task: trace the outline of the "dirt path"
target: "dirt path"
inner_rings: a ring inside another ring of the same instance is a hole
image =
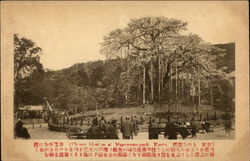
[[[48,128],[47,124],[42,124],[41,129],[39,124],[35,124],[35,128],[33,129],[31,125],[26,125],[31,136],[31,139],[67,139],[65,132],[56,132],[48,130]],[[231,133],[230,137],[228,138],[225,137],[225,132],[223,128],[218,128],[214,129],[214,132],[210,133],[198,133],[196,138],[193,138],[189,137],[185,140],[218,140],[233,139],[235,136],[235,130],[232,130]],[[134,140],[142,139],[143,140],[147,140],[148,138],[148,132],[141,132],[136,136],[134,136]],[[159,135],[159,139],[165,139],[163,135]],[[120,132],[119,134],[119,138],[122,138],[122,134]],[[178,139],[182,139],[179,135],[178,138]]]

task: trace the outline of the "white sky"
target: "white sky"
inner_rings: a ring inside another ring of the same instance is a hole
[[[131,18],[137,18],[145,16],[165,16],[169,18],[174,18],[183,20],[188,22],[188,31],[197,34],[202,37],[205,41],[213,43],[223,43],[234,42],[240,32],[237,28],[237,23],[240,23],[238,16],[242,13],[240,7],[236,2],[194,2],[196,1],[188,2],[184,1],[178,2],[165,2],[161,1],[151,2],[103,2],[99,1],[93,2],[43,2],[31,2],[23,3],[12,2],[7,3],[9,6],[8,10],[11,15],[9,19],[13,33],[17,33],[36,42],[37,46],[40,46],[43,50],[43,54],[41,57],[41,61],[45,68],[56,70],[68,67],[76,63],[104,59],[105,57],[99,54],[100,44],[103,37],[111,31],[118,28],[124,28]]]

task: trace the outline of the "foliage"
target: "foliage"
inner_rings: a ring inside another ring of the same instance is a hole
[[[39,60],[40,60],[40,56],[42,52],[41,48],[36,46],[35,42],[29,39],[25,38],[21,38],[16,34],[14,34],[14,83],[15,95],[15,99],[14,103],[16,107],[23,104],[35,104],[40,101],[39,100],[39,94],[37,93],[42,93],[42,88],[40,83],[38,82],[41,82],[43,78],[44,70],[42,65]]]
[[[223,49],[225,50],[225,54],[222,58],[218,58],[216,61],[216,64],[218,68],[224,68],[225,70],[225,72],[229,73],[235,70],[235,43],[228,43],[226,44],[217,44],[213,46],[217,46],[215,47]]]
[[[169,19],[165,17],[143,17],[145,18],[132,19],[125,28],[114,30],[104,37],[101,47],[100,53],[105,54],[108,60],[75,64],[72,67],[57,71],[44,70],[42,66],[39,62],[39,56],[41,53],[41,48],[35,46],[35,43],[30,40],[14,35],[15,43],[15,100],[20,100],[24,104],[33,104],[40,103],[43,97],[47,97],[53,108],[77,112],[93,109],[105,109],[110,107],[133,104],[140,104],[144,101],[140,98],[158,100],[158,102],[172,100],[169,98],[175,90],[175,81],[180,82],[185,79],[185,86],[183,87],[185,95],[189,95],[191,84],[201,80],[203,88],[210,88],[204,86],[205,82],[209,80],[215,85],[214,90],[214,97],[219,98],[218,108],[224,109],[231,106],[225,103],[232,103],[234,96],[234,89],[233,85],[226,77],[226,73],[234,70],[234,66],[230,66],[226,72],[223,68],[230,65],[220,62],[227,61],[232,57],[224,56],[230,50],[224,45],[213,45],[205,42],[202,38],[195,34],[182,35],[181,32],[187,29],[187,23],[180,20],[173,19]],[[170,80],[173,80],[173,91],[170,93]],[[142,95],[145,91],[145,96]]]
[[[118,61],[120,60],[110,60],[106,62],[102,61],[90,62],[86,63],[76,64],[69,68],[58,71],[51,71],[47,72],[43,84],[45,93],[44,97],[47,97],[52,104],[53,104],[53,108],[64,109],[76,112],[83,111],[91,109],[100,108],[104,108],[111,107],[120,103],[117,98],[119,98],[121,94],[119,91],[118,85],[120,78],[120,74],[122,71],[122,67]]]
[[[122,91],[127,94],[133,85],[139,84],[133,81],[135,76],[142,77],[139,86],[145,82],[146,86],[142,89],[147,92],[149,88],[152,96],[156,92],[159,101],[163,93],[167,93],[166,86],[171,78],[180,79],[181,75],[185,80],[187,74],[192,74],[193,79],[197,79],[199,77],[203,79],[213,79],[213,77],[225,77],[225,73],[220,69],[218,69],[215,62],[222,56],[224,51],[210,44],[203,41],[199,36],[194,34],[184,35],[179,34],[183,31],[187,29],[187,23],[180,20],[173,19],[169,19],[165,17],[143,17],[145,18],[132,19],[124,29],[117,29],[112,31],[103,39],[101,53],[106,55],[107,58],[118,57],[122,58],[120,55],[122,54],[124,59],[131,61],[127,65],[126,71],[123,75]],[[143,76],[142,68],[145,68],[145,79]],[[138,67],[143,67],[137,70],[133,70],[135,66]],[[129,74],[131,70],[135,72],[133,74]],[[176,68],[178,69],[171,72],[170,70]],[[148,93],[146,97],[150,95]],[[154,88],[156,86],[159,88]]]

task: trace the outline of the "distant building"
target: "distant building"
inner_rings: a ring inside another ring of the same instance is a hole
[[[41,105],[25,105],[27,106],[19,107],[18,106],[18,110],[15,114],[15,116],[18,120],[18,118],[23,119],[39,119],[40,117],[40,120],[43,116],[43,112],[44,114],[45,107]]]

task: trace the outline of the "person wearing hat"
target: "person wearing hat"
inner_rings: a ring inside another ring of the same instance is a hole
[[[118,137],[119,133],[119,132],[117,124],[117,120],[113,119],[111,122],[111,123],[115,130],[115,135],[113,136],[114,138],[112,139],[119,139],[119,135]]]
[[[121,130],[121,131],[123,134],[123,139],[131,139],[132,137],[132,124],[130,120],[130,117],[128,116],[126,116],[126,120],[122,123]]]

